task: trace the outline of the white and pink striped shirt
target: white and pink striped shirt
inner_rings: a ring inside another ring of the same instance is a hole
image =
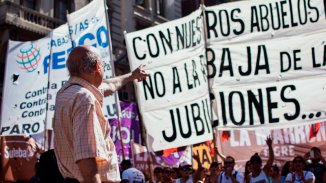
[[[103,99],[104,97],[100,90],[81,78],[75,77],[71,77],[67,83],[59,90],[56,97],[56,101],[54,121],[54,143],[57,160],[60,171],[64,177],[74,178],[82,182],[83,180],[81,173],[76,162],[81,159],[96,158],[100,175],[103,182],[120,182],[120,176],[117,157],[114,144],[109,135],[110,133],[110,127],[107,120],[104,116],[102,112]]]

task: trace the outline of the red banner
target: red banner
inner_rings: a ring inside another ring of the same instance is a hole
[[[37,158],[40,156],[41,152],[37,146],[33,138],[28,138],[21,136],[7,136],[5,137],[1,137],[1,176],[1,180],[8,181],[15,181],[19,180],[24,181],[28,181],[31,177],[35,175],[34,169]]]
[[[326,123],[324,122],[320,124],[318,132],[315,137],[310,138],[311,125],[298,125],[294,127],[290,128],[275,129],[271,130],[264,129],[251,131],[243,130],[230,130],[230,137],[227,141],[221,142],[222,154],[227,155],[233,156],[236,160],[237,164],[236,168],[243,170],[245,162],[249,160],[252,155],[257,152],[261,155],[263,161],[268,159],[268,148],[265,142],[266,137],[270,134],[273,139],[273,148],[275,156],[275,163],[283,166],[283,162],[291,160],[298,155],[304,155],[309,151],[311,147],[316,146],[320,148],[322,152],[326,152]],[[221,139],[222,131],[219,134]]]

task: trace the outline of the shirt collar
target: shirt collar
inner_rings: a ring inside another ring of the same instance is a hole
[[[71,76],[68,81],[68,83],[72,85],[73,84],[77,84],[82,86],[87,89],[95,96],[98,101],[102,104],[104,96],[102,92],[97,88],[93,85],[91,84],[87,81],[79,77],[73,76]]]

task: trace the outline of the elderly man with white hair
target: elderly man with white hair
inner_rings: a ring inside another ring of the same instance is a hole
[[[111,79],[103,80],[104,68],[104,63],[97,52],[96,48],[88,46],[80,46],[73,49],[69,56],[66,64],[70,75],[69,79],[61,89],[57,92],[54,122],[54,145],[59,169],[65,179],[65,183],[85,182],[90,183],[113,182],[120,182],[120,176],[115,148],[109,133],[110,127],[107,120],[104,116],[102,111],[103,99],[104,97],[112,94],[126,84],[136,79],[140,81],[145,79],[148,75],[143,69],[142,65],[130,73]],[[107,88],[98,89],[103,82],[109,84]]]

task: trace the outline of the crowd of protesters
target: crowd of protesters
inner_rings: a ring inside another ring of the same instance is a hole
[[[194,160],[197,161],[198,169],[194,170],[191,164],[186,162],[181,162],[178,168],[162,167],[154,167],[154,177],[152,178],[143,175],[137,177],[143,177],[142,181],[133,181],[136,179],[130,178],[126,178],[122,172],[122,177],[123,181],[130,182],[166,183],[326,183],[326,162],[321,154],[321,150],[317,147],[313,147],[303,156],[295,156],[292,161],[288,161],[281,167],[274,163],[274,154],[272,144],[273,141],[269,136],[266,140],[266,145],[268,146],[269,154],[267,161],[264,165],[262,159],[258,153],[251,156],[249,160],[245,163],[244,172],[241,172],[234,169],[236,162],[235,158],[231,156],[225,156],[219,153],[216,147],[215,150],[217,154],[224,162],[212,162],[209,169],[204,168],[199,161],[199,156],[193,156]]]
[[[304,156],[295,156],[292,161],[286,161],[282,167],[274,163],[274,154],[272,144],[272,140],[269,136],[266,140],[266,144],[269,150],[269,155],[267,160],[263,167],[262,159],[257,152],[245,163],[244,172],[235,170],[236,160],[233,156],[224,156],[215,147],[215,151],[222,161],[223,162],[211,162],[209,169],[204,168],[200,162],[199,156],[194,155],[193,157],[194,161],[197,161],[198,166],[197,170],[194,170],[190,162],[181,162],[178,167],[155,167],[152,176],[140,171],[133,166],[131,160],[123,160],[120,166],[121,177],[122,183],[326,183],[326,161],[323,157],[321,151],[318,147],[312,147],[309,152],[305,153]],[[54,152],[50,151],[42,154],[39,162],[36,168],[37,175],[31,179],[30,183],[52,183],[65,182],[58,169],[53,169],[44,173],[45,169],[51,167],[55,167],[55,159]]]

